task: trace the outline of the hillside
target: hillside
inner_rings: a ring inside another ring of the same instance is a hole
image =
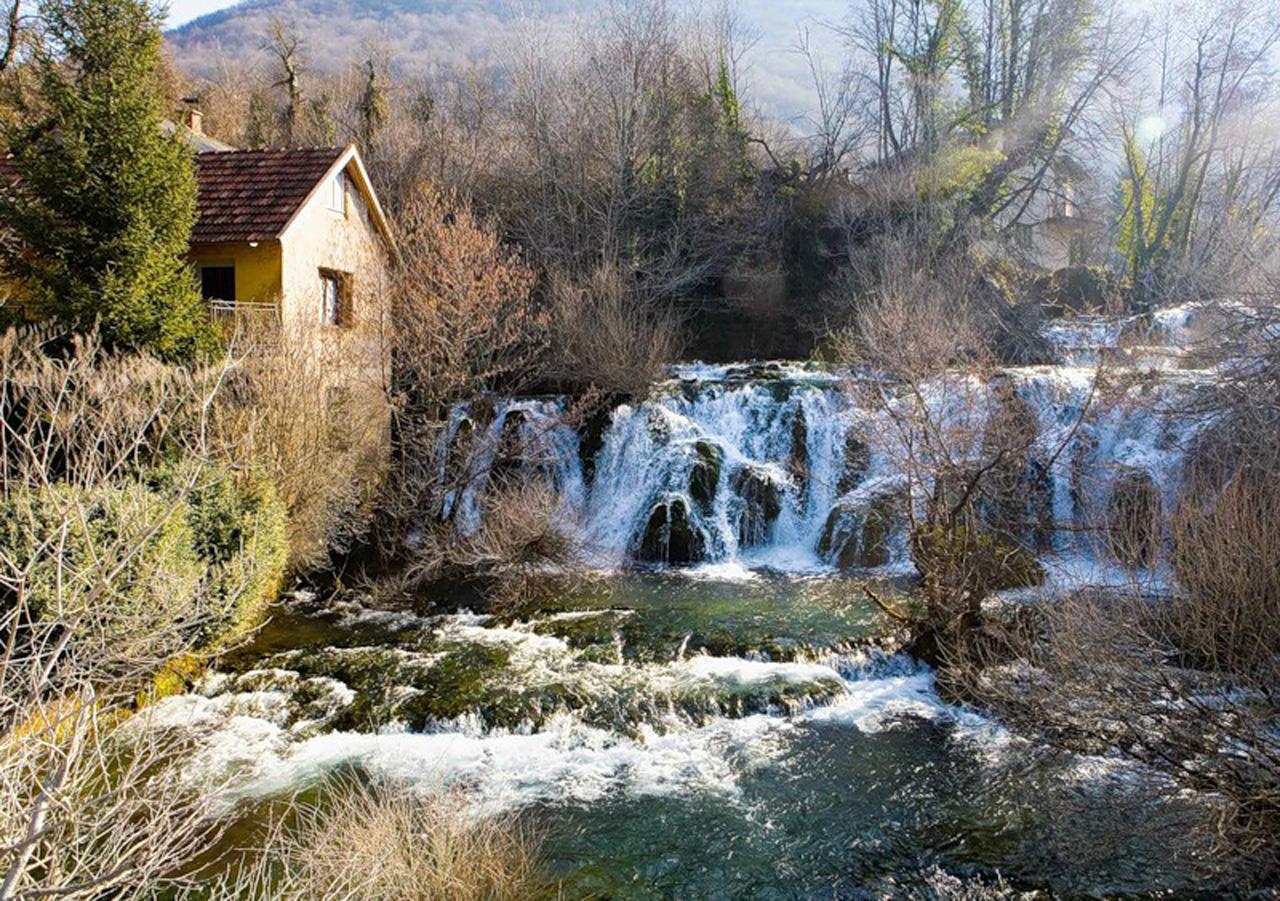
[[[244,61],[246,53],[256,55],[269,22],[278,16],[303,34],[309,64],[321,70],[336,70],[373,43],[381,47],[405,70],[424,70],[434,65],[453,65],[490,59],[494,50],[513,36],[516,18],[507,4],[498,0],[306,0],[249,0],[199,18],[169,33],[168,38],[183,66],[198,74],[206,74],[223,60]],[[543,15],[550,21],[570,18],[574,4],[568,1],[547,7]]]
[[[191,74],[209,76],[225,66],[236,70],[260,62],[262,40],[273,17],[289,22],[303,37],[306,64],[322,71],[338,71],[374,45],[387,55],[400,75],[423,74],[469,63],[500,63],[530,18],[537,20],[539,29],[552,34],[572,30],[577,22],[598,15],[604,0],[544,0],[534,6],[502,0],[246,0],[233,6],[202,16],[166,34],[179,64]],[[763,0],[746,0],[736,6],[746,27],[759,36],[750,56],[749,76],[754,100],[768,111],[787,117],[802,114],[810,105],[810,89],[804,61],[791,51],[798,27],[841,16],[844,7],[840,0],[801,0],[780,5]],[[813,39],[819,44],[838,42],[819,27]]]

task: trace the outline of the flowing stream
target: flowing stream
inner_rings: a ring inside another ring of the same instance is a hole
[[[1025,744],[979,713],[943,702],[927,667],[874,649],[883,622],[858,587],[872,579],[886,592],[908,591],[912,572],[902,517],[908,478],[891,423],[847,386],[853,376],[806,365],[680,366],[641,403],[616,407],[598,429],[570,430],[555,398],[506,401],[486,416],[459,409],[440,451],[440,467],[457,466],[460,445],[481,474],[508,464],[554,485],[563,518],[580,535],[596,575],[559,593],[535,615],[507,619],[460,612],[434,616],[379,610],[357,598],[325,603],[298,596],[282,607],[252,645],[222,662],[192,693],[164,700],[153,711],[162,723],[189,732],[200,751],[193,772],[249,830],[280,799],[346,767],[427,793],[465,785],[477,814],[515,812],[537,824],[565,897],[875,897],[922,894],[974,880],[1072,895],[1187,889],[1197,879],[1195,839],[1168,840],[1194,800],[1158,797],[1149,778],[1109,759],[1056,756]],[[1050,591],[1086,583],[1116,583],[1160,590],[1170,583],[1159,536],[1140,565],[1107,552],[1092,529],[1125,494],[1166,515],[1175,502],[1186,457],[1206,422],[1162,412],[1182,405],[1211,374],[1191,367],[1179,351],[1197,327],[1194,308],[1164,313],[1140,345],[1122,349],[1125,322],[1078,318],[1049,329],[1058,364],[1007,370],[1000,379],[1033,419],[1037,437],[1016,493]],[[938,416],[979,442],[993,407],[991,385],[949,384],[937,391]],[[1137,378],[1119,403],[1098,403],[1097,364],[1108,358]],[[467,529],[481,526],[485,479],[478,476],[451,503]]]

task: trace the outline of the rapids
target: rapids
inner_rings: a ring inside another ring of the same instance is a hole
[[[476,468],[449,507],[464,530],[481,527],[486,472],[503,467],[548,480],[596,570],[594,578],[523,618],[378,610],[359,598],[291,598],[250,646],[227,657],[191,692],[153,705],[148,723],[188,734],[199,750],[189,778],[213,794],[247,842],[281,801],[337,770],[394,780],[424,794],[465,785],[477,814],[514,812],[536,824],[564,897],[921,897],[982,882],[1077,895],[1188,889],[1196,885],[1199,845],[1176,825],[1194,800],[1157,796],[1149,777],[1107,759],[1051,756],[1019,741],[976,712],[943,702],[927,667],[871,649],[883,622],[857,588],[872,578],[887,592],[906,590],[912,570],[903,527],[904,481],[890,425],[847,385],[872,377],[802,363],[679,366],[643,400],[619,406],[596,429],[570,429],[557,398],[523,398],[482,411],[457,408],[439,450],[439,466]],[[1161,511],[1171,510],[1190,448],[1206,421],[1164,413],[1180,408],[1211,373],[1194,367],[1182,351],[1198,328],[1194,307],[1160,314],[1150,330],[1117,320],[1083,317],[1054,324],[1046,332],[1058,364],[1010,369],[1001,376],[1034,418],[1037,437],[1020,485],[1049,590],[1110,581],[1162,590],[1170,583],[1162,549],[1136,567],[1110,554],[1093,533],[1119,492],[1140,490]],[[936,392],[942,407],[958,396],[978,399],[940,415],[969,419],[976,447],[991,410],[989,385],[952,384]],[[1130,374],[1119,402],[1096,403],[1098,373],[1109,365]]]

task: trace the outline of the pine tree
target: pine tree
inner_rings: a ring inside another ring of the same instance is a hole
[[[151,350],[169,358],[187,358],[213,348],[214,336],[189,267],[183,263],[196,213],[196,187],[191,152],[181,137],[161,130],[164,102],[156,79],[161,55],[160,14],[144,0],[44,0],[40,10],[45,37],[35,52],[38,106],[7,134],[19,175],[18,187],[0,197],[0,215],[14,233],[19,250],[9,267],[24,283],[36,310],[81,329],[99,323],[106,343],[119,347]]]

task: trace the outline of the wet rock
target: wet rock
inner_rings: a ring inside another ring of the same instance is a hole
[[[1110,551],[1118,562],[1131,567],[1149,567],[1156,562],[1162,542],[1161,526],[1162,504],[1159,488],[1149,474],[1140,470],[1128,470],[1119,474],[1113,484],[1107,512],[1106,533]]]
[[[787,471],[802,497],[804,494],[808,471],[807,444],[808,428],[803,407],[797,406],[791,425],[791,444],[788,460]]]
[[[719,447],[707,441],[697,441],[694,446],[695,460],[690,474],[689,493],[692,500],[700,506],[704,513],[710,513],[718,490],[723,464],[723,453]]]
[[[672,565],[687,565],[704,561],[706,552],[706,538],[701,529],[692,522],[691,512],[685,498],[679,497],[659,502],[652,508],[635,557],[641,562],[662,563]]]
[[[735,474],[732,481],[732,487],[735,493],[744,503],[738,521],[738,540],[741,547],[753,547],[767,542],[771,526],[781,513],[783,496],[782,488],[767,470],[753,466],[746,466]]]
[[[604,444],[605,436],[612,422],[614,404],[602,404],[593,410],[584,418],[578,431],[579,437],[578,451],[585,481],[589,483],[594,479],[596,459]]]
[[[825,560],[841,569],[875,568],[889,563],[890,538],[899,518],[897,506],[901,499],[897,494],[886,494],[872,499],[869,503],[851,504],[837,504],[828,516],[818,547],[818,553]]]
[[[870,448],[861,434],[851,428],[846,434],[844,444],[843,467],[837,481],[837,495],[843,495],[854,489],[861,482],[870,466],[871,455]]]

